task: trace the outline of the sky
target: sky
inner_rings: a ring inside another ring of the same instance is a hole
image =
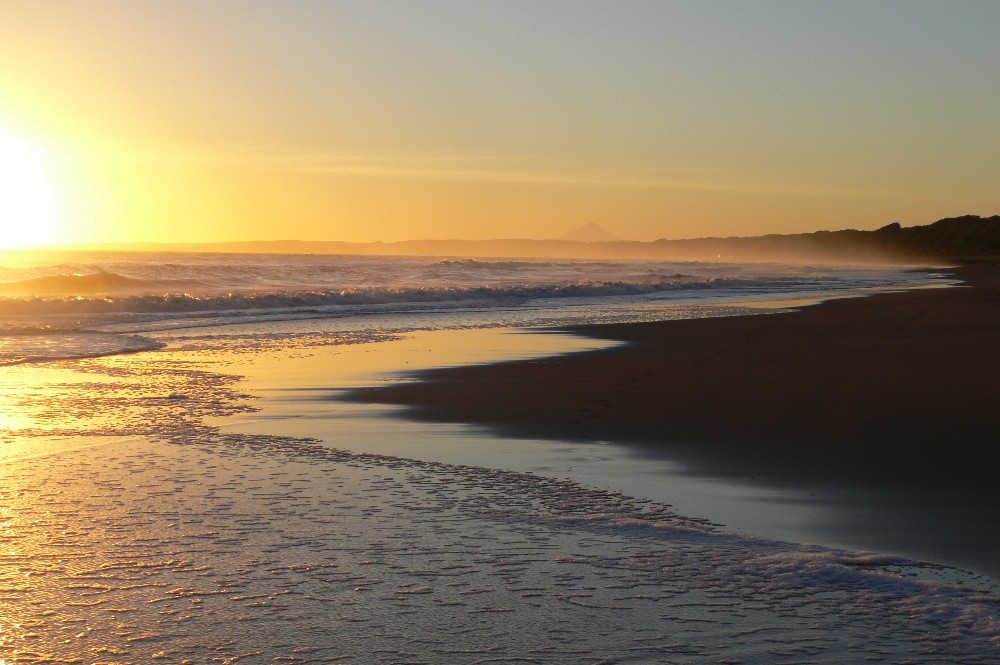
[[[429,238],[551,238],[592,222],[627,240],[745,235],[930,223],[944,216],[1000,213],[1000,2],[907,2],[523,1],[391,2],[218,0],[0,1],[0,247],[39,242],[182,242],[283,239],[381,241]]]

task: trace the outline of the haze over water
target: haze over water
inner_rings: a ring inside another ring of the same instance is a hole
[[[832,266],[702,261],[491,257],[411,256],[211,253],[206,242],[302,249],[300,242],[365,243],[366,254],[393,242],[504,240],[517,249],[593,224],[632,246],[632,241],[891,228],[999,210],[1000,5],[991,1],[894,3],[504,1],[388,1],[4,0],[0,19],[0,664],[299,663],[992,663],[1000,649],[997,581],[980,557],[956,562],[940,549],[887,552],[878,539],[837,540],[814,522],[830,499],[692,477],[669,455],[647,460],[615,442],[511,441],[459,424],[413,424],[391,407],[338,400],[348,388],[413,380],[413,369],[514,360],[537,362],[611,344],[552,332],[560,325],[773,315],[827,299],[954,284],[938,275],[894,266]],[[960,529],[989,508],[966,506]]]
[[[732,308],[744,301],[781,295],[809,298],[922,281],[927,276],[893,267],[848,267],[653,261],[612,261],[489,259],[315,255],[173,253],[23,252],[8,254],[8,264],[0,267],[0,332],[3,336],[0,357],[6,364],[27,358],[48,359],[156,348],[159,344],[149,332],[207,326],[298,319],[336,319],[345,330],[374,335],[417,328],[549,326],[561,324],[636,321],[664,317],[655,305],[709,303]]]
[[[594,346],[553,337],[477,347],[471,328],[717,316],[766,311],[758,307],[917,286],[928,276],[892,268],[824,268],[754,265],[273,256],[73,254],[8,270],[7,290],[45,286],[56,294],[8,296],[0,304],[24,313],[5,315],[7,362],[34,360],[4,368],[0,405],[3,422],[6,595],[0,610],[15,622],[0,644],[19,664],[115,656],[121,663],[239,656],[248,663],[295,656],[316,662],[597,661],[630,652],[660,659],[681,655],[705,663],[730,658],[756,663],[805,654],[845,663],[876,651],[930,663],[944,654],[955,662],[979,662],[996,638],[996,620],[980,600],[995,584],[983,577],[899,558],[731,535],[661,504],[568,480],[559,468],[528,474],[473,462],[438,461],[448,440],[463,442],[471,459],[504,461],[506,468],[578,462],[539,442],[491,452],[489,439],[406,425],[381,409],[348,410],[315,400],[357,382],[390,380],[421,362],[421,338],[400,356],[393,341],[422,330],[451,330],[448,353],[422,362],[484,362]],[[190,294],[148,295],[173,280],[200,287]],[[63,357],[139,350],[136,354],[59,361]],[[941,636],[932,650],[921,642],[929,625]],[[75,297],[57,293],[82,283],[93,293]],[[117,340],[132,348],[100,348]]]

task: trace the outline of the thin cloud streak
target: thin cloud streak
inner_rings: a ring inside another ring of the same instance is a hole
[[[697,191],[754,195],[849,199],[933,199],[933,194],[818,185],[787,185],[762,182],[742,182],[712,169],[700,167],[675,168],[623,166],[617,168],[599,167],[574,167],[551,157],[480,152],[372,153],[341,150],[304,150],[278,144],[255,144],[226,146],[211,150],[146,146],[106,147],[78,146],[71,148],[50,148],[47,152],[60,161],[163,164],[178,167],[193,165],[261,168],[284,172],[312,173],[357,177],[572,186],[589,186]]]
[[[576,168],[558,164],[553,160],[541,160],[548,163],[539,168],[537,156],[432,153],[428,154],[381,155],[337,153],[299,154],[283,165],[274,164],[284,170],[369,177],[385,177],[507,183],[594,186],[728,192],[745,194],[835,198],[895,199],[932,198],[927,193],[897,192],[858,188],[848,188],[818,185],[795,186],[727,181],[721,173],[718,179],[710,178],[712,170],[698,167],[673,169],[624,167],[614,169]]]

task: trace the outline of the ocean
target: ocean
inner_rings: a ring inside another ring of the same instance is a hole
[[[615,445],[506,440],[463,426],[412,423],[391,407],[338,402],[337,392],[362,385],[409,380],[421,368],[578,352],[608,344],[549,331],[571,324],[773,314],[826,299],[950,284],[938,274],[895,267],[632,261],[590,261],[66,251],[0,253],[0,588],[0,663],[145,662],[575,663],[990,662],[1000,648],[997,581],[989,576],[907,556],[802,541],[803,529],[781,525],[812,518],[790,499],[686,476],[667,461],[642,460]]]
[[[568,324],[637,321],[735,314],[746,310],[745,303],[779,297],[789,299],[834,297],[918,285],[930,279],[926,274],[885,267],[829,267],[685,262],[497,260],[361,256],[122,252],[20,252],[0,254],[0,364],[135,352],[162,348],[168,339],[195,336],[168,332],[285,321],[334,320],[349,341],[407,330],[497,327],[551,327]]]

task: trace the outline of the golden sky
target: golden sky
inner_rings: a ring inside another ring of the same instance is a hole
[[[300,239],[364,241],[439,238],[555,237],[592,221],[628,240],[757,234],[928,223],[946,215],[1000,213],[1000,2],[977,2],[557,2],[540,0],[483,2],[191,1],[2,1],[0,9],[0,247],[32,242],[197,241]]]

